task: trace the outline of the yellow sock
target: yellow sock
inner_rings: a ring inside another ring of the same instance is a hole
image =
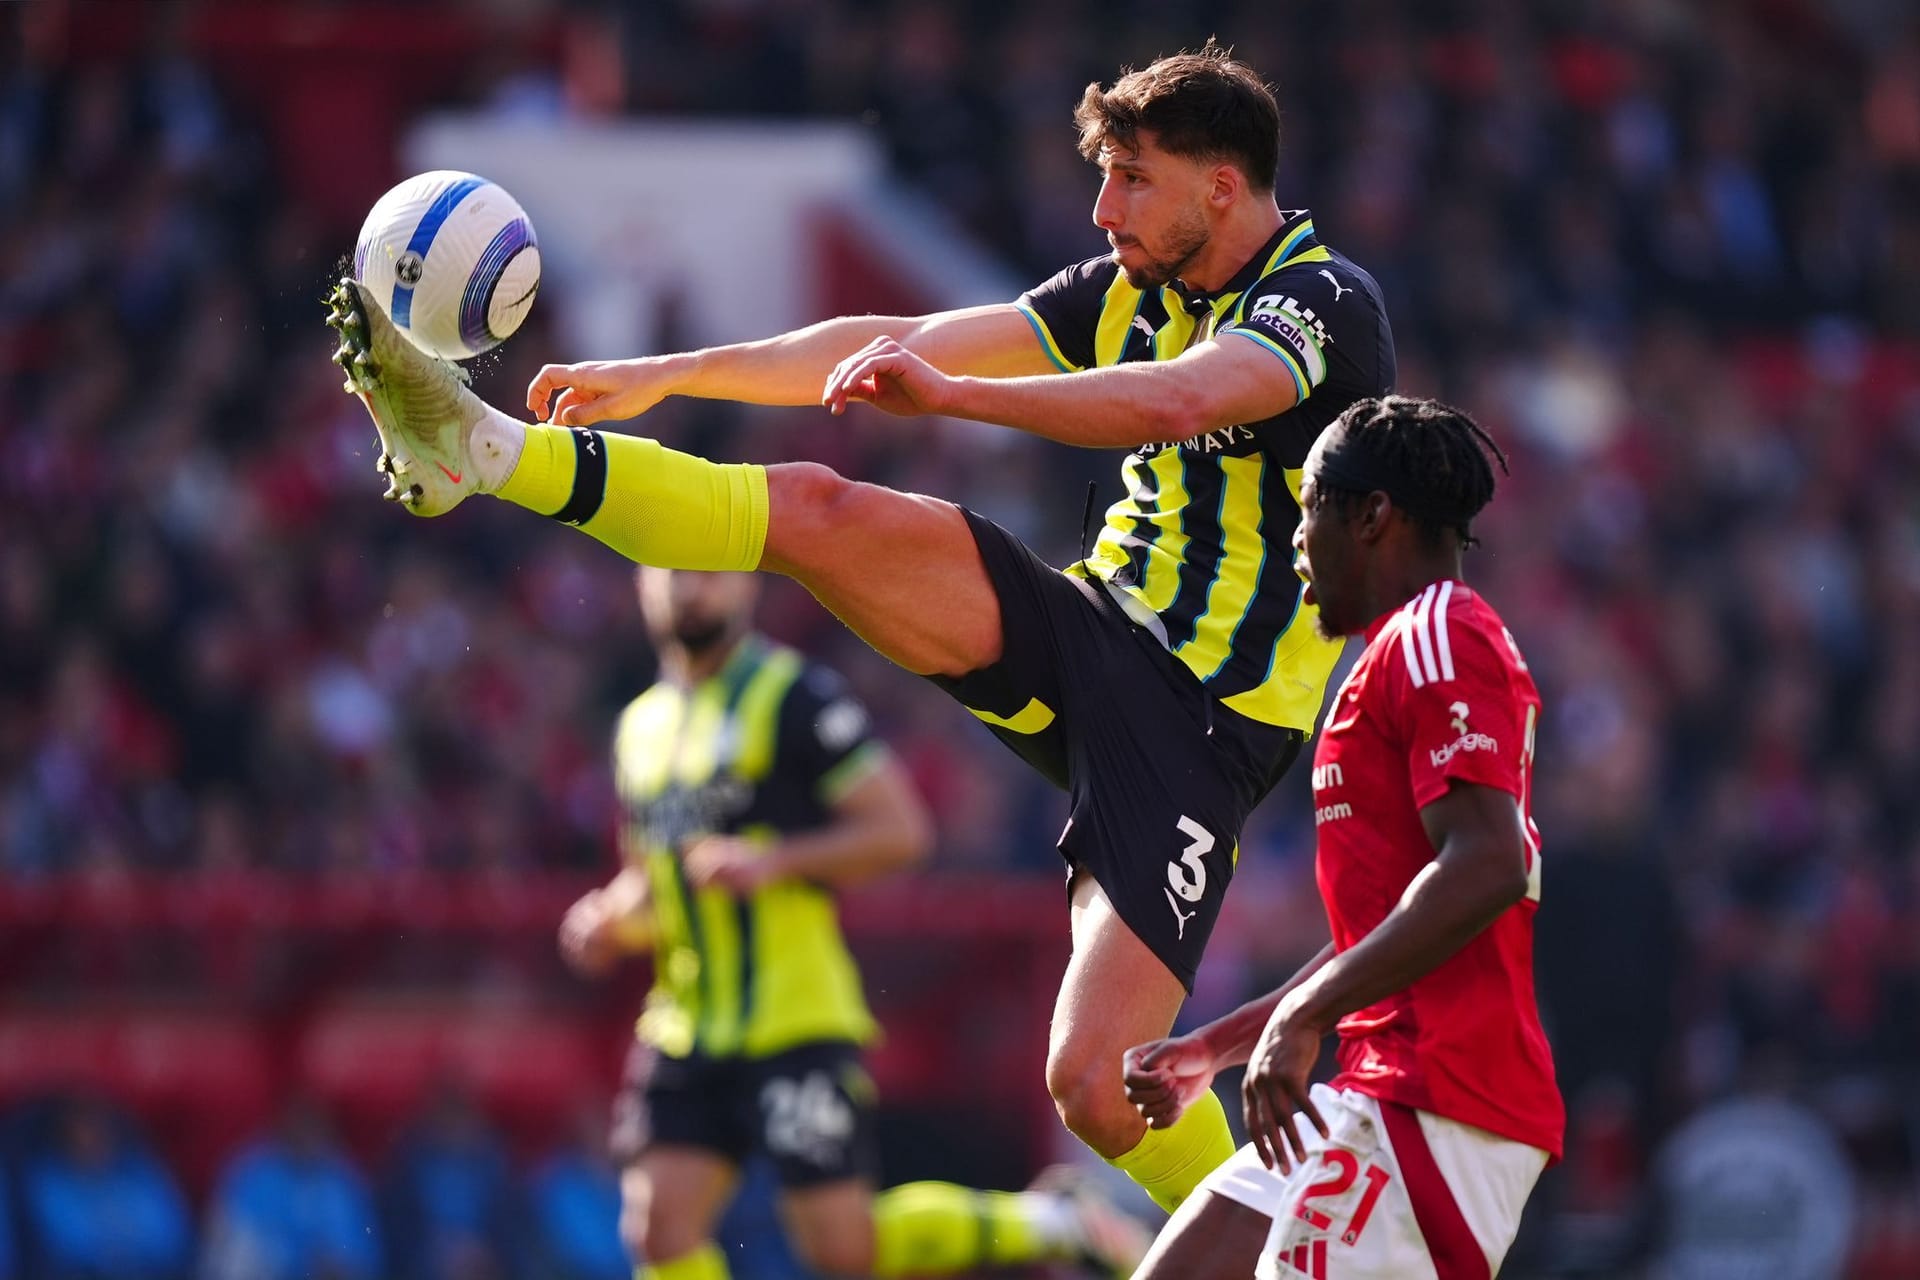
[[[874,1276],[881,1280],[910,1275],[942,1275],[975,1269],[1064,1258],[1072,1225],[1053,1198],[1035,1194],[977,1190],[943,1182],[919,1182],[891,1188],[875,1197],[873,1212],[875,1233]]]
[[[729,1273],[722,1250],[716,1244],[708,1243],[667,1262],[638,1266],[634,1273],[634,1280],[729,1280]]]
[[[1234,1153],[1235,1146],[1221,1102],[1211,1089],[1190,1107],[1172,1127],[1165,1129],[1148,1129],[1139,1143],[1130,1151],[1109,1161],[1145,1190],[1156,1203],[1171,1214],[1195,1190],[1204,1177]]]
[[[669,449],[650,439],[536,424],[528,426],[519,462],[497,491],[497,496],[580,528],[633,561],[663,568],[748,571],[758,568],[766,537],[769,505],[765,468],[749,464],[720,464]]]

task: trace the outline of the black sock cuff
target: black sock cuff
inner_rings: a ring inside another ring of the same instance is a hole
[[[570,430],[575,449],[576,471],[572,490],[568,500],[562,508],[552,514],[553,519],[575,526],[581,525],[593,518],[604,502],[608,469],[605,442],[599,432],[577,427]]]

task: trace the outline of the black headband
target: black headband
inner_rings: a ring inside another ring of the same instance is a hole
[[[1370,452],[1352,443],[1352,437],[1321,452],[1316,477],[1317,483],[1360,494],[1378,491],[1386,493],[1396,507],[1417,518],[1446,527],[1457,527],[1463,523],[1458,517],[1440,514],[1421,492],[1417,481]]]

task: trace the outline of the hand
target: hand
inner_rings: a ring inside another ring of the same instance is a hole
[[[536,420],[565,426],[582,426],[610,420],[622,420],[639,416],[673,392],[675,375],[667,359],[658,357],[627,360],[544,366],[529,386],[526,406]]]
[[[1123,1056],[1123,1083],[1128,1099],[1154,1129],[1164,1129],[1176,1122],[1186,1109],[1209,1089],[1215,1074],[1215,1054],[1197,1035],[1164,1038],[1127,1049]]]
[[[619,952],[615,934],[616,918],[608,909],[601,891],[595,890],[582,897],[565,913],[559,929],[559,948],[564,960],[575,972],[588,977],[602,976],[612,968]]]
[[[954,381],[893,339],[883,335],[840,363],[827,379],[820,403],[836,415],[843,412],[849,400],[863,401],[895,416],[912,416],[942,412]]]
[[[736,897],[745,897],[780,875],[779,863],[765,846],[736,836],[706,836],[687,846],[682,855],[682,864],[690,885],[696,889],[712,886],[725,889]]]
[[[1283,1000],[1266,1023],[1249,1059],[1242,1086],[1244,1115],[1249,1137],[1267,1167],[1285,1174],[1291,1169],[1290,1157],[1304,1162],[1307,1157],[1305,1142],[1295,1128],[1294,1111],[1302,1111],[1324,1139],[1330,1130],[1309,1095],[1309,1076],[1318,1057],[1323,1033],[1298,1017],[1294,1006]]]

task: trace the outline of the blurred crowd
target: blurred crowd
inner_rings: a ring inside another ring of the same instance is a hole
[[[946,5],[909,0],[666,0],[637,7],[502,2],[497,9],[562,27],[552,59],[483,58],[456,100],[495,111],[852,117],[872,124],[897,166],[1033,281],[1103,247],[1087,219],[1095,177],[1073,154],[1068,112],[1085,82],[1217,33],[1275,82],[1285,111],[1281,206],[1312,206],[1321,234],[1380,278],[1396,329],[1404,389],[1469,406],[1514,455],[1468,572],[1509,618],[1546,697],[1536,805],[1548,859],[1539,934],[1541,988],[1572,1113],[1573,1145],[1549,1195],[1574,1232],[1534,1245],[1543,1266],[1600,1268],[1633,1251],[1660,1137],[1706,1101],[1741,1091],[1797,1099],[1837,1133],[1884,1230],[1920,1209],[1920,433],[1920,29],[1895,0],[1349,2],[1095,5],[1088,0]],[[611,803],[604,749],[612,714],[650,670],[624,564],[587,539],[496,509],[420,526],[375,500],[370,428],[338,386],[316,300],[352,234],[300,203],[287,157],[176,26],[159,24],[126,62],[69,61],[9,5],[0,104],[0,873],[16,885],[64,875],[270,866],[294,874],[605,867]],[[945,867],[1050,875],[1058,805],[938,695],[868,656],[795,592],[772,592],[767,625],[837,663],[867,695],[941,816]],[[1079,526],[1086,458],[1022,441],[981,454],[976,433],[907,455],[886,427],[670,403],[653,422],[675,443],[806,457],[969,502],[1023,531],[1056,563],[1072,557]],[[1258,820],[1199,1003],[1235,1001],[1320,945],[1300,778]],[[481,370],[481,386],[508,404],[548,352],[537,326]]]
[[[382,1277],[437,1280],[628,1280],[632,1272],[617,1235],[618,1182],[595,1129],[534,1159],[516,1161],[482,1114],[455,1090],[437,1097],[373,1173],[364,1169],[337,1143],[324,1112],[305,1100],[293,1103],[271,1130],[235,1152],[196,1212],[179,1180],[128,1116],[100,1098],[79,1094],[50,1098],[11,1113],[4,1135],[8,1179],[0,1189],[0,1275],[10,1279],[119,1277],[129,1280],[298,1280],[378,1280]]]

